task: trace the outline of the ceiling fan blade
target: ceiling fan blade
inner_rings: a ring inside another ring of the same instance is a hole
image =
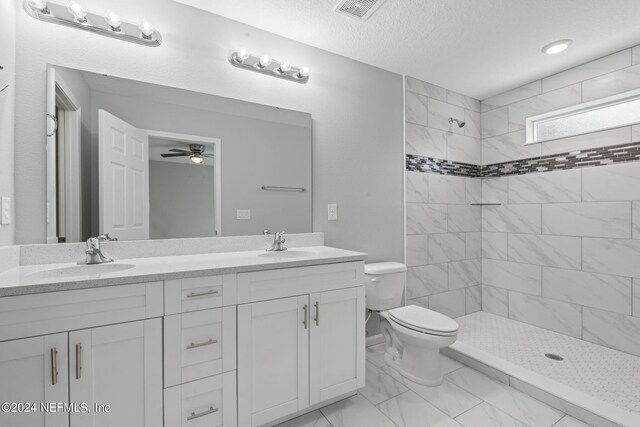
[[[216,156],[213,154],[204,154],[201,156],[208,158],[213,158]]]
[[[183,157],[190,156],[190,154],[188,153],[179,153],[175,154],[169,153],[164,153],[160,155],[165,158],[167,157]]]
[[[191,151],[182,149],[173,148],[168,150],[168,151],[173,152],[177,152],[191,154]]]

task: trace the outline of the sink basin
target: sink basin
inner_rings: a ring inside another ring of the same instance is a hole
[[[288,250],[286,251],[278,251],[266,252],[262,254],[258,255],[259,257],[270,258],[293,258],[309,256],[312,254],[310,252],[295,250]]]
[[[31,278],[59,278],[79,276],[86,276],[106,274],[111,273],[128,270],[136,266],[129,264],[114,264],[111,263],[107,264],[83,265],[59,268],[37,272],[27,275]]]

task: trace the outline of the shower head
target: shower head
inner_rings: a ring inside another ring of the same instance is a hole
[[[450,125],[454,123],[455,122],[458,126],[459,128],[463,128],[466,124],[466,122],[462,121],[457,120],[459,119],[455,119],[451,117],[450,116],[449,121]]]

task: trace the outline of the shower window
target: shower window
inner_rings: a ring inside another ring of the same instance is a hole
[[[640,89],[612,96],[535,116],[526,119],[526,144],[538,143],[563,138],[640,123]]]

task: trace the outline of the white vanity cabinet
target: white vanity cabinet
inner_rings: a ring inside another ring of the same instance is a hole
[[[356,390],[364,385],[365,375],[365,296],[361,278],[362,263],[346,263],[321,266],[295,268],[242,274],[238,275],[238,291],[239,299],[251,295],[263,297],[266,288],[275,299],[238,305],[238,347],[243,350],[238,352],[238,424],[242,427],[256,427],[279,419]],[[301,291],[306,292],[302,295],[286,296]],[[243,286],[253,289],[249,293]]]

